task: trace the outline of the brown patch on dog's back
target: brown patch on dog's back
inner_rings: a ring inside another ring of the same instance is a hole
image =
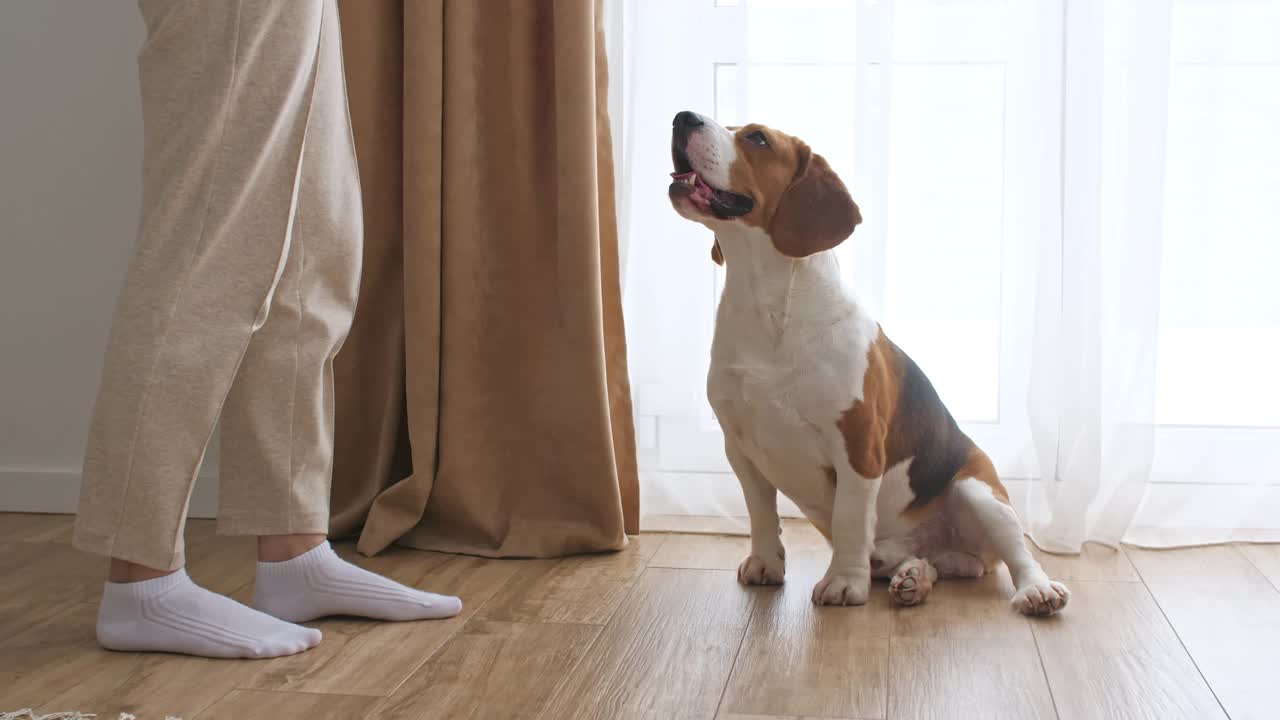
[[[965,463],[956,473],[956,478],[972,477],[988,485],[997,499],[1006,504],[1010,503],[1008,492],[999,479],[993,463],[987,455],[977,445],[972,445]]]
[[[922,370],[881,331],[868,350],[868,367],[864,379],[863,397],[844,413],[837,424],[844,437],[850,464],[862,477],[880,477],[888,468],[911,458],[908,474],[910,487],[915,497],[905,511],[920,512],[933,500],[941,496],[956,477],[962,474],[974,477],[991,485],[996,496],[1007,502],[1008,495],[999,481],[990,460],[960,429]]]

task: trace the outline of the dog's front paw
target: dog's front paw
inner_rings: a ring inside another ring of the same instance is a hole
[[[770,563],[759,556],[753,554],[744,559],[739,566],[737,576],[740,583],[746,585],[781,585],[784,581],[785,569],[781,562]]]
[[[851,574],[833,574],[829,570],[825,577],[814,586],[811,600],[818,605],[862,605],[867,602],[870,586],[870,572]]]
[[[1047,616],[1057,612],[1065,607],[1069,598],[1069,591],[1066,586],[1061,583],[1044,578],[1045,579],[1029,583],[1018,589],[1011,601],[1014,608],[1025,615]]]

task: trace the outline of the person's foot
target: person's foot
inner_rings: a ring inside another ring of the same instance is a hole
[[[263,612],[289,622],[303,622],[330,615],[349,615],[381,620],[400,621],[447,618],[458,614],[463,606],[457,597],[439,595],[410,588],[346,562],[335,553],[326,541],[295,558],[279,562],[258,562],[253,606]]]
[[[109,650],[168,652],[215,658],[270,658],[302,652],[318,644],[323,636],[320,631],[286,622],[195,585],[183,569],[170,574],[137,582],[106,582],[98,616],[97,635],[100,644]]]

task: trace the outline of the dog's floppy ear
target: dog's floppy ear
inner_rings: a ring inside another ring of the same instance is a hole
[[[776,249],[784,255],[794,258],[801,258],[834,248],[850,236],[862,219],[858,208],[844,184],[823,157],[802,146],[800,167],[780,200],[771,220],[768,230]]]
[[[714,263],[718,265],[724,265],[724,260],[722,251],[716,238],[711,249],[711,257]]]

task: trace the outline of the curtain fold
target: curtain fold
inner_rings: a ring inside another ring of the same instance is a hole
[[[1041,473],[1031,488],[1026,509],[1031,537],[1047,551],[1078,552],[1086,540],[1117,546],[1134,521],[1147,489],[1153,463],[1164,212],[1166,129],[1168,122],[1172,0],[1107,5],[1101,0],[1066,4],[1064,20],[1065,69],[1060,106],[1046,108],[1045,114],[1062,113],[1061,167],[1049,177],[1059,178],[1048,208],[1061,225],[1040,237],[1036,329],[1029,412]],[[1045,142],[1059,142],[1053,134]]]
[[[359,550],[371,555],[396,542],[424,549],[492,556],[549,556],[620,548],[638,528],[638,485],[621,303],[602,18],[595,0],[370,2],[349,0],[342,5],[348,77],[366,211],[366,267],[353,334],[338,358],[337,435],[333,497],[333,534],[360,533]]]

